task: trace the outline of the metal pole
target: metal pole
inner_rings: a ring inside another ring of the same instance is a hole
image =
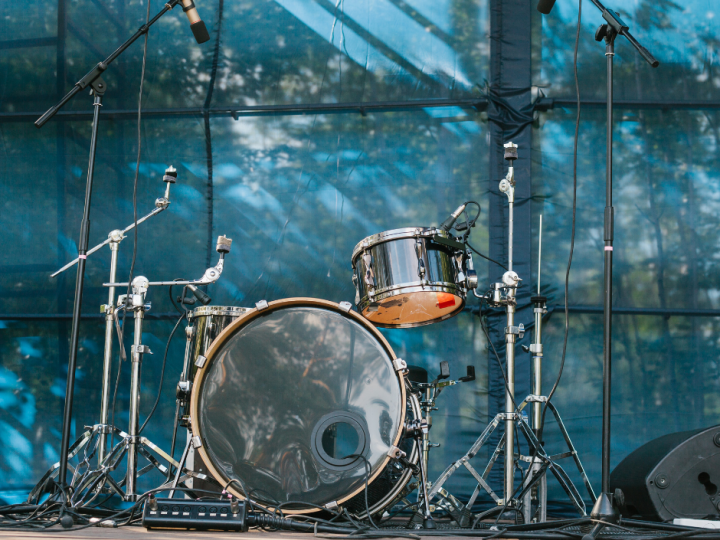
[[[110,390],[112,367],[113,333],[115,306],[115,287],[110,287],[108,294],[108,301],[104,308],[106,323],[102,383],[100,425],[107,426],[109,413]],[[122,233],[119,231],[112,231],[109,236],[111,240],[109,245],[111,252],[111,258],[110,271],[111,281],[115,281],[116,278],[119,244],[122,239]],[[107,436],[106,429],[104,426],[101,433],[98,450],[98,464],[102,463],[106,455],[107,443]]]
[[[505,410],[506,414],[505,427],[505,464],[504,499],[505,504],[507,504],[514,491],[514,432],[515,422],[514,418],[515,410],[514,406],[515,382],[515,345],[516,337],[514,333],[506,332],[506,352],[507,376],[506,403]],[[514,304],[509,302],[506,309],[507,315],[507,323],[508,327],[514,326],[514,320],[515,308]],[[508,300],[515,296],[515,288],[509,288],[507,294]]]
[[[536,396],[542,396],[542,360],[543,356],[542,339],[542,324],[543,306],[537,305],[534,306],[534,347],[532,348],[533,358],[533,389],[532,393]],[[539,223],[538,268],[537,296],[540,297],[541,293],[541,287],[540,283],[541,269],[542,229],[542,215],[540,215]],[[533,402],[533,428],[538,435],[541,425],[541,415],[542,405],[539,401]]]
[[[515,423],[514,419],[515,409],[514,405],[515,383],[515,344],[516,338],[515,334],[506,331],[506,359],[507,381],[505,413],[506,412],[505,431],[504,501],[507,505],[514,491],[514,433]],[[508,177],[511,183],[510,191],[508,192],[509,210],[509,218],[508,271],[512,271],[513,255],[513,229],[514,207],[514,171],[513,162],[510,161]],[[514,302],[515,288],[507,288],[507,303],[506,307],[507,319],[507,328],[515,326],[514,320],[515,308]]]
[[[88,246],[90,223],[89,217],[91,204],[100,109],[106,85],[99,77],[92,85],[94,98],[94,110],[91,136],[89,160],[86,184],[84,207],[78,248],[79,260],[77,272],[70,344],[70,354],[68,364],[68,373],[66,384],[58,479],[61,489],[66,486],[68,459],[68,451],[71,428],[75,375],[77,359],[82,301],[84,285],[86,254]]]
[[[126,500],[133,502],[137,499],[137,488],[136,484],[137,474],[137,455],[140,390],[140,375],[143,352],[142,339],[142,327],[144,315],[144,300],[143,295],[133,294],[133,304],[135,309],[134,318],[134,342],[132,354],[130,401],[129,410],[129,432],[127,462]]]
[[[603,411],[602,434],[602,493],[609,493],[610,459],[611,402],[612,314],[612,277],[614,222],[614,210],[612,204],[612,153],[613,131],[613,75],[614,41],[615,35],[612,31],[606,39],[607,77],[607,125],[606,148],[606,204],[604,218],[604,322],[603,345]]]

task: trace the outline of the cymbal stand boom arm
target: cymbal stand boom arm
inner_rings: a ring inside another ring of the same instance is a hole
[[[109,287],[107,304],[101,305],[101,312],[105,314],[106,323],[103,362],[103,371],[101,387],[101,402],[100,425],[104,426],[108,425],[112,359],[113,327],[116,308],[115,303],[115,287]],[[134,222],[122,230],[114,230],[109,233],[107,239],[86,252],[86,257],[99,250],[105,245],[109,245],[111,252],[110,275],[110,282],[116,282],[117,264],[120,243],[125,238],[125,233],[135,228],[136,223]],[[164,196],[155,200],[155,209],[136,222],[138,225],[168,208],[170,204],[170,185],[176,182],[177,173],[172,165],[166,169],[163,180],[166,184]],[[102,428],[98,449],[98,464],[104,460],[107,450],[107,436],[110,432],[110,426]],[[50,276],[55,277],[79,262],[80,258],[76,258]]]

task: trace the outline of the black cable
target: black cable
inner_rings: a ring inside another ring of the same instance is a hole
[[[359,454],[352,454],[347,457],[359,457],[363,460],[366,474],[365,475],[365,481],[364,500],[366,508],[367,516],[368,521],[374,529],[380,529],[373,520],[370,510],[369,506],[368,497],[369,477],[371,473],[371,467],[368,460],[363,455]]]
[[[137,192],[141,154],[141,129],[142,107],[142,99],[145,76],[148,45],[149,28],[145,33],[144,38],[143,56],[138,101],[137,128],[137,135],[138,147],[136,165],[133,186],[133,220],[134,224],[133,235],[133,250],[126,294],[126,298],[130,296],[132,283],[137,255],[138,233],[137,198]],[[120,373],[123,361],[119,361],[118,372],[114,393],[111,416],[112,420],[111,425],[114,425],[115,412],[117,392],[120,379]],[[120,336],[120,347],[123,347],[124,334],[127,310],[123,310],[122,322]],[[150,17],[150,1],[148,0],[146,15],[146,25],[149,21]],[[114,443],[114,431],[111,435],[111,448]]]
[[[578,142],[581,107],[578,73],[578,53],[582,11],[582,0],[579,0],[578,16],[574,49],[574,76],[576,92],[577,110],[575,125],[573,152],[573,188],[572,211],[571,242],[564,286],[565,298],[564,304],[565,310],[565,328],[561,362],[556,380],[543,406],[540,425],[537,439],[541,441],[544,428],[544,424],[547,408],[561,380],[565,363],[569,330],[569,279],[574,249],[576,224],[577,180],[577,160]]]
[[[477,250],[466,240],[465,245],[471,249],[471,250],[482,258],[487,260],[499,266],[505,270],[507,271],[507,267],[501,263],[481,253]]]
[[[166,367],[166,363],[170,346],[172,339],[180,324],[185,318],[185,313],[181,314],[171,332],[166,344],[162,364],[160,379],[158,385],[158,390],[155,402],[150,412],[143,423],[138,432],[138,437],[142,432],[152,417],[158,405],[160,400]]]
[[[111,415],[110,426],[115,427],[115,411],[117,399],[117,395],[122,372],[122,366],[123,358],[122,349],[124,346],[124,337],[125,319],[126,311],[125,306],[122,307],[123,313],[122,323],[119,327],[120,331],[118,336],[120,349],[118,353],[118,366],[115,384],[114,386],[113,397],[111,408]],[[110,444],[110,448],[114,448],[114,439],[115,433],[113,429],[111,432]],[[115,308],[119,310],[119,306]]]
[[[169,289],[169,297],[172,304],[178,313],[181,313],[186,314],[188,310],[187,309],[183,304],[182,309],[178,307],[173,296],[173,286],[175,285],[170,285],[168,291]],[[182,281],[182,279],[177,278],[179,279],[173,280],[176,281]]]

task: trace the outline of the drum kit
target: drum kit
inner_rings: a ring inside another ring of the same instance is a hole
[[[222,236],[218,240],[219,263],[197,280],[153,282],[139,275],[129,283],[116,283],[118,245],[133,226],[111,232],[105,243],[111,250],[109,301],[103,308],[107,322],[100,422],[86,430],[68,451],[79,462],[68,466],[72,473],[71,505],[87,506],[105,495],[117,495],[127,502],[138,500],[137,478],[153,469],[159,470],[166,480],[158,489],[226,492],[273,512],[304,515],[338,511],[357,520],[385,516],[398,507],[411,510],[410,528],[435,528],[434,514],[448,515],[456,527],[470,527],[489,512],[473,515],[473,507],[483,489],[495,501],[494,515],[512,512],[514,520],[545,521],[547,517],[546,471],[551,471],[581,515],[586,515],[583,499],[557,460],[572,457],[594,503],[595,496],[556,408],[541,394],[542,324],[546,298],[534,296],[533,393],[519,404],[514,393],[515,342],[524,334],[523,324],[515,325],[516,292],[521,280],[512,267],[515,144],[506,144],[509,173],[499,186],[509,201],[509,262],[502,280],[480,295],[467,238],[481,211],[472,200],[460,206],[440,227],[407,227],[383,232],[361,240],[351,254],[352,278],[356,291],[355,304],[311,298],[292,298],[257,302],[254,307],[204,306],[186,310],[186,342],[184,363],[177,387],[174,437],[169,454],[141,434],[139,423],[140,374],[143,357],[151,352],[141,341],[148,289],[158,286],[184,286],[180,304],[209,303],[209,297],[196,287],[218,281],[232,241]],[[466,454],[448,466],[434,482],[427,477],[431,444],[430,431],[437,398],[443,388],[475,380],[474,366],[468,366],[466,375],[451,381],[448,362],[441,362],[439,374],[432,381],[427,371],[398,358],[378,328],[408,328],[441,322],[461,312],[470,293],[491,306],[506,308],[506,407],[488,425]],[[121,357],[125,356],[119,314],[124,311],[134,316],[134,342],[131,353],[130,421],[127,433],[112,425],[109,417],[111,365],[114,333],[119,333]],[[551,409],[569,449],[561,454],[549,456],[539,439],[543,405]],[[450,476],[464,466],[478,484],[469,497],[458,498],[443,488]],[[482,473],[471,462],[496,428],[504,425],[504,432]],[[490,470],[502,455],[504,466],[504,496],[497,496],[487,481]],[[171,166],[163,179],[168,185],[155,210],[137,224],[167,208],[177,173]],[[37,501],[56,475],[59,464],[55,464],[30,494],[29,502]],[[188,430],[182,458],[175,460],[175,441],[180,425]],[[516,433],[524,434],[531,456],[515,453]],[[112,476],[127,455],[126,472],[120,480]],[[516,487],[516,471],[523,471],[523,482]],[[130,290],[115,301],[116,288]],[[532,421],[522,410],[531,404]],[[478,211],[472,216],[467,210],[474,205]]]

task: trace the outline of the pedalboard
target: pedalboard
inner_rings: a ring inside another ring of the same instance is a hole
[[[142,526],[148,529],[181,529],[230,531],[245,532],[248,528],[248,514],[246,502],[235,499],[203,499],[197,500],[174,498],[150,498],[145,504],[142,519]]]

